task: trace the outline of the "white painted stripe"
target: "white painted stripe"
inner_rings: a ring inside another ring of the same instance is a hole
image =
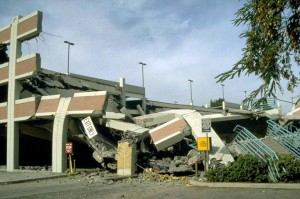
[[[32,53],[32,54],[27,55],[17,59],[17,63],[20,62],[21,62],[28,59],[35,57],[37,57],[37,54],[36,53]]]
[[[22,117],[14,118],[14,121],[21,121],[28,120],[33,116],[25,116],[27,117]]]
[[[36,113],[35,116],[38,117],[46,117],[53,116],[54,117],[56,113],[57,112],[44,112],[42,113]]]
[[[4,103],[0,103],[0,107],[4,107],[7,106],[7,102],[2,102]]]
[[[60,94],[56,95],[43,96],[42,95],[41,100],[45,100],[56,99],[60,98]]]
[[[74,97],[78,97],[93,96],[102,96],[107,94],[107,91],[99,91],[95,92],[88,92],[76,93],[75,92]]]
[[[7,119],[3,119],[5,120],[0,120],[0,123],[7,123]]]
[[[0,32],[5,30],[6,29],[10,28],[11,27],[10,23],[9,25],[7,25],[3,27],[0,28]]]
[[[5,63],[1,64],[0,63],[0,68],[8,67],[8,62]]]
[[[35,73],[35,71],[32,72],[24,73],[20,75],[14,77],[17,79],[20,79],[25,78],[29,76],[33,76]]]
[[[19,19],[19,23],[24,21],[36,15],[39,15],[37,14],[41,11],[35,11],[26,16]]]
[[[20,99],[15,101],[15,104],[19,104],[24,103],[36,101],[36,97],[28,97],[30,98]]]

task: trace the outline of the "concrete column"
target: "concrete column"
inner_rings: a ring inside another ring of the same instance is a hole
[[[136,145],[135,143],[129,144],[129,143],[125,141],[122,141],[118,143],[117,165],[117,175],[126,176],[130,176],[135,174],[136,170],[137,153],[136,152]]]
[[[52,146],[52,172],[59,173],[65,172],[67,168],[67,156],[65,153],[65,145],[67,140],[67,136],[68,128],[69,118],[67,115],[67,111],[71,98],[61,98],[54,120]]]
[[[126,85],[125,78],[120,78],[119,86],[122,88],[121,93],[121,105],[126,108],[126,92],[125,87]]]
[[[18,169],[19,165],[19,124],[14,121],[15,103],[15,99],[19,99],[20,93],[20,87],[19,83],[15,79],[15,75],[17,59],[21,56],[21,42],[17,38],[17,29],[20,16],[13,17],[11,28],[10,47],[9,66],[9,70],[8,93],[8,97],[7,104],[8,102],[7,123],[7,171],[14,171],[14,169]]]

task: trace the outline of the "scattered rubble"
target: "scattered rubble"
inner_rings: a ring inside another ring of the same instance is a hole
[[[97,92],[105,90],[103,106],[103,110],[94,109],[86,111],[85,115],[78,112],[70,118],[68,128],[68,138],[70,141],[74,140],[85,143],[93,149],[92,156],[99,164],[104,169],[115,172],[122,167],[123,171],[121,173],[124,175],[130,175],[150,167],[156,174],[181,175],[188,175],[195,172],[195,163],[202,171],[204,167],[204,153],[197,151],[197,138],[211,137],[212,146],[209,155],[209,168],[213,168],[222,167],[230,162],[234,161],[233,157],[225,143],[213,129],[207,133],[202,133],[202,119],[227,117],[236,119],[238,117],[229,113],[225,110],[226,114],[216,110],[210,112],[200,113],[199,111],[187,109],[169,109],[165,111],[161,109],[157,109],[158,113],[152,106],[150,114],[145,114],[141,107],[141,103],[137,103],[135,111],[128,109],[122,100],[122,88],[113,82],[80,76],[74,74],[70,75],[66,75],[42,69],[35,75],[31,77],[20,81],[22,86],[21,97],[23,98],[35,96],[36,98],[47,96],[56,95],[57,99],[53,97],[53,100],[58,100],[62,97],[66,98],[71,97],[80,97],[80,93],[86,93],[83,95],[96,95]],[[91,118],[91,122],[96,131],[92,137],[89,134],[88,130],[84,128],[82,121],[87,115]],[[123,149],[119,148],[120,143],[127,143],[127,150],[133,150],[129,153]],[[49,128],[46,129],[44,125],[37,125],[37,127],[49,132]],[[118,164],[119,159],[127,163]],[[245,118],[245,110],[241,118]],[[143,169],[137,167],[139,164]]]

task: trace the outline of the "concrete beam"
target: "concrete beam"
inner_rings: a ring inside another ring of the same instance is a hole
[[[151,114],[135,117],[134,118],[135,123],[141,126],[145,127],[149,127],[157,125],[162,124],[171,120],[175,118],[176,118],[176,114],[172,113],[160,112],[162,113],[157,113]]]
[[[233,162],[234,160],[230,152],[227,148],[223,142],[214,130],[215,129],[211,128],[211,132],[202,132],[202,120],[204,116],[197,112],[191,112],[193,113],[183,115],[184,119],[188,123],[192,130],[192,134],[197,142],[198,137],[211,137],[212,143],[212,150],[209,151],[209,158],[215,158],[218,160],[222,160],[221,162],[224,164],[228,164],[229,162]],[[206,118],[210,118],[207,115]]]
[[[54,118],[54,116],[57,111],[60,101],[60,95],[53,95],[49,96],[43,96],[41,97],[39,105],[36,112],[35,116],[39,118]]]
[[[189,128],[184,119],[176,118],[168,122],[150,130],[149,132],[152,139],[158,151],[165,149],[177,143],[190,133]]]
[[[138,142],[149,136],[149,129],[141,127],[141,126],[134,124],[122,121],[114,120],[107,120],[106,125],[107,127],[121,131],[125,132],[123,133],[124,137],[134,139],[135,142]]]
[[[136,144],[130,144],[127,142],[119,142],[118,144],[117,163],[117,175],[126,176],[131,176],[135,174],[136,170],[137,153],[136,152]]]
[[[68,109],[68,114],[74,117],[81,117],[89,115],[90,116],[98,116],[103,115],[107,105],[108,92],[104,91],[99,91],[95,92],[91,92],[75,93],[73,98],[71,100]]]
[[[17,100],[15,101],[15,105],[14,120],[17,121],[22,121],[27,120],[34,116],[36,112],[38,106],[39,100],[39,98],[33,97],[29,98],[28,98]]]
[[[48,131],[41,128],[36,127],[20,123],[20,131],[23,135],[24,134],[37,138],[45,140],[52,141],[52,134]]]
[[[224,121],[241,120],[248,119],[251,117],[247,115],[242,115],[227,113],[226,115],[222,114],[217,114],[203,115],[202,118],[210,118],[211,120],[211,122],[219,122]]]
[[[8,62],[7,63],[1,64],[0,67],[0,85],[5,84],[9,83],[8,82],[9,73]]]
[[[2,123],[6,123],[7,121],[7,102],[3,102],[5,103],[0,103],[0,124]]]

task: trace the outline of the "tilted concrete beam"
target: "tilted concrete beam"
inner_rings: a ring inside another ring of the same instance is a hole
[[[172,113],[162,112],[161,113],[157,113],[151,114],[135,117],[133,118],[136,124],[137,124],[144,127],[149,127],[162,124],[176,118],[177,117],[176,114]]]
[[[189,129],[190,129],[184,120],[185,119],[176,118],[168,122],[150,130],[149,132],[152,139],[158,151],[162,150],[175,144],[179,142],[186,136],[190,133]]]
[[[199,113],[195,111],[189,114],[182,115],[187,123],[188,123],[192,130],[192,134],[197,142],[198,137],[211,137],[212,145],[212,150],[209,151],[209,157],[210,159],[215,158],[218,160],[222,160],[222,163],[227,164],[234,161],[234,160],[230,152],[225,145],[213,128],[211,128],[211,132],[203,133],[202,130],[202,122],[203,116]]]
[[[106,125],[107,127],[121,131],[125,132],[123,134],[123,135],[125,138],[130,139],[136,142],[138,142],[149,136],[149,129],[142,127],[138,125],[122,121],[114,120],[109,119],[108,121],[107,119]]]

